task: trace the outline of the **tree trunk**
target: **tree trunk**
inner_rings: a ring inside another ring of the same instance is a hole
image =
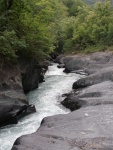
[[[13,0],[7,0],[7,10],[10,10],[13,4]]]

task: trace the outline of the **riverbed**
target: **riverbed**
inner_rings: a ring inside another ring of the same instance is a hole
[[[67,93],[70,91],[71,91],[73,82],[74,82],[80,78],[80,75],[74,74],[75,73],[65,74],[63,71],[63,69],[59,69],[57,68],[57,64],[53,64],[52,66],[49,66],[48,70],[45,75],[45,82],[41,83],[39,86],[39,88],[29,93],[27,96],[30,104],[34,104],[36,108],[37,112],[31,115],[29,115],[19,120],[18,124],[16,125],[10,125],[0,129],[0,150],[11,150],[11,148],[15,140],[19,137],[23,135],[32,133],[36,131],[39,128],[40,124],[40,123],[44,117],[59,114],[65,114],[70,112],[69,110],[63,107],[60,103],[64,98],[63,99],[62,94]]]

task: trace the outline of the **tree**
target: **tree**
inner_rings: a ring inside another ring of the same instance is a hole
[[[2,0],[0,3],[1,4],[0,11],[1,15],[0,16],[0,42],[1,40],[0,56],[5,59],[10,60],[16,60],[19,58],[17,57],[22,57],[32,59],[41,59],[53,51],[58,42],[58,37],[61,30],[63,29],[61,23],[62,25],[62,19],[64,19],[66,15],[66,8],[60,0],[54,0],[56,1],[50,0],[20,0]]]

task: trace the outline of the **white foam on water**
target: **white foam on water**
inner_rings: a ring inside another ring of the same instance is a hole
[[[75,74],[67,74],[63,73],[63,69],[59,69],[57,68],[57,64],[53,64],[53,66],[49,66],[49,68],[45,75],[45,82],[40,84],[39,88],[31,92],[27,95],[28,98],[30,103],[35,105],[37,112],[33,114],[27,116],[19,120],[18,124],[16,125],[10,125],[1,129],[0,130],[0,150],[10,150],[15,140],[22,135],[28,134],[32,133],[36,131],[40,125],[40,123],[44,117],[59,114],[64,114],[69,112],[69,110],[68,110],[61,105],[60,106],[60,101],[64,99],[62,97],[61,95],[70,91],[71,91],[73,82],[74,82],[79,79],[80,76]]]

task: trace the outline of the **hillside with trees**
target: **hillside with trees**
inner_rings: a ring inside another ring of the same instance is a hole
[[[0,3],[0,54],[1,60],[5,61],[9,61],[16,62],[19,57],[24,58],[43,59],[43,57],[45,57],[55,49],[55,45],[57,45],[57,43],[58,31],[60,34],[60,31],[62,27],[63,18],[65,18],[66,14],[66,9],[67,9],[60,0],[45,0],[47,1],[42,0],[36,1],[38,0],[29,1],[31,0],[12,0],[4,1],[6,0],[1,0]]]
[[[16,63],[19,57],[20,58],[36,59],[41,60],[49,55],[49,54],[55,50],[59,52],[78,51],[83,51],[88,49],[92,51],[98,47],[103,47],[101,49],[108,47],[113,45],[113,8],[110,0],[106,0],[102,3],[103,2],[98,2],[91,6],[86,4],[86,1],[78,0],[38,0],[40,1],[34,0],[33,1],[27,0],[10,0],[6,1],[2,0],[0,2],[0,58],[1,62],[9,61],[10,62]],[[88,3],[92,2],[87,0],[87,4]]]
[[[67,2],[71,2],[70,6],[68,3],[67,7],[69,8],[69,17],[70,25],[67,26],[66,35],[66,37],[64,41],[64,45],[63,50],[65,51],[69,51],[69,50],[82,52],[87,51],[92,52],[96,50],[107,50],[109,46],[110,47],[112,47],[109,49],[112,49],[113,41],[113,17],[113,6],[112,6],[110,1],[108,0],[102,3],[100,2],[95,3],[92,8],[92,5],[91,7],[82,1],[76,1],[72,0]]]

